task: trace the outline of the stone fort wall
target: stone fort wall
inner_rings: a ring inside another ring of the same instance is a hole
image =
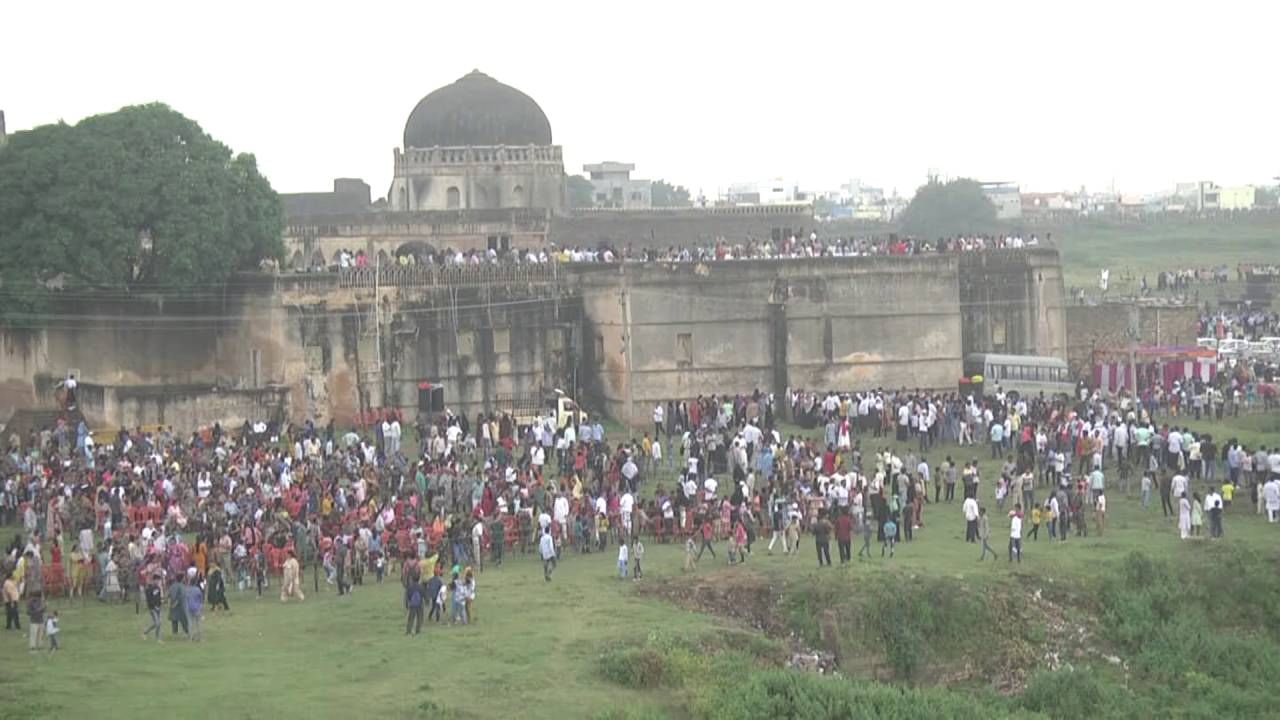
[[[85,413],[99,427],[165,424],[185,432],[215,420],[232,425],[273,417],[355,424],[372,409],[393,407],[416,416],[418,382],[443,385],[447,403],[456,413],[500,410],[511,397],[564,388],[595,411],[644,423],[652,403],[712,392],[784,391],[788,389],[951,388],[961,372],[963,354],[995,336],[971,334],[1004,324],[1000,347],[1004,352],[1054,354],[1065,348],[1065,324],[1056,249],[990,252],[983,262],[961,255],[660,264],[489,266],[451,273],[391,269],[374,281],[373,274],[307,273],[240,277],[225,291],[185,300],[67,301],[40,325],[0,329],[0,420],[17,409],[51,406],[55,381],[74,369],[82,382]],[[980,275],[1002,302],[993,305],[969,280],[974,271]]]

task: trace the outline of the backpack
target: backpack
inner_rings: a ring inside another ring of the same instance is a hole
[[[418,608],[422,606],[423,600],[421,586],[417,584],[415,584],[409,588],[408,606],[411,608]]]

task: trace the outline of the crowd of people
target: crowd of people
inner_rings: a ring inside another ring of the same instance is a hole
[[[471,250],[408,248],[381,261],[363,250],[342,249],[336,254],[330,268],[342,272],[380,267],[424,267],[447,268],[502,264],[603,263],[628,262],[674,263],[740,260],[763,260],[949,253],[1033,247],[1051,242],[1049,234],[1042,239],[1037,235],[974,235],[947,237],[930,241],[894,234],[883,236],[845,236],[823,237],[812,231],[807,237],[790,236],[778,242],[770,239],[749,238],[736,242],[721,238],[705,245],[638,248],[630,244],[620,247],[606,242],[595,246],[559,246],[552,244],[537,248],[499,250],[495,248]]]
[[[710,395],[653,405],[652,427],[634,439],[612,442],[598,421],[558,426],[552,415],[522,428],[506,415],[421,417],[414,424],[418,451],[407,451],[400,417],[389,413],[365,435],[333,427],[249,425],[231,433],[217,425],[183,438],[170,429],[122,431],[109,443],[95,443],[83,421],[8,438],[0,524],[21,524],[4,558],[6,625],[19,627],[19,603],[25,599],[32,650],[57,637],[57,617],[44,614],[47,594],[95,595],[102,600],[143,599],[151,619],[144,636],[159,639],[166,604],[171,635],[199,641],[204,613],[229,612],[228,587],[262,597],[273,581],[280,584],[280,602],[304,602],[304,569],[342,596],[391,576],[402,584],[407,633],[418,634],[426,622],[474,623],[477,577],[511,553],[536,554],[548,583],[565,557],[617,552],[618,577],[641,579],[645,536],[658,542],[684,542],[686,571],[708,556],[733,564],[748,563],[763,535],[771,535],[764,552],[796,555],[804,538],[812,538],[819,566],[831,565],[833,538],[840,564],[853,561],[853,540],[860,537],[859,561],[873,556],[873,541],[887,560],[933,525],[960,527],[986,560],[994,522],[1008,535],[1007,562],[1022,562],[1024,538],[1038,540],[1042,524],[1050,540],[1104,533],[1108,492],[1137,490],[1144,510],[1156,495],[1183,538],[1197,535],[1208,516],[1211,537],[1223,536],[1223,513],[1242,492],[1274,523],[1280,518],[1280,448],[1257,448],[1195,432],[1127,397],[1110,398],[1082,387],[1077,397],[1023,398],[998,388],[988,397],[903,389]],[[783,415],[812,432],[783,435]],[[998,476],[984,478],[980,456],[999,466]]]

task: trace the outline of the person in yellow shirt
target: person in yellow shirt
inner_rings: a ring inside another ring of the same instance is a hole
[[[1230,482],[1228,481],[1223,483],[1221,489],[1221,493],[1223,501],[1223,511],[1231,507],[1235,486]]]
[[[1037,505],[1032,507],[1030,516],[1032,527],[1028,535],[1029,538],[1038,540],[1038,533],[1042,519],[1042,509]]]

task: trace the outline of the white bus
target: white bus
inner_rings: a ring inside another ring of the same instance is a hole
[[[1042,393],[1047,397],[1061,394],[1069,396],[1074,396],[1075,386],[1069,374],[1067,364],[1064,360],[1053,357],[976,353],[967,356],[964,363],[965,376],[982,375],[984,383],[984,393],[993,394],[997,385],[1006,392],[1013,391],[1025,397],[1034,397]]]

